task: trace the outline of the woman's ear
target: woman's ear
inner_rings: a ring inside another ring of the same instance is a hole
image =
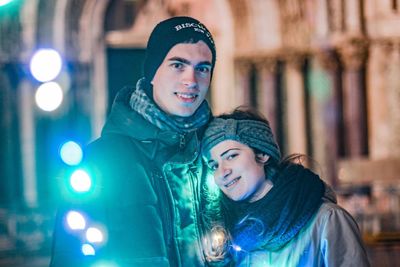
[[[269,160],[270,156],[264,153],[257,153],[256,156],[256,161],[260,163],[264,164]]]

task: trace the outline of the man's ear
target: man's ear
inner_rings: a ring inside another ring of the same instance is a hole
[[[256,161],[260,163],[264,164],[269,160],[270,156],[264,153],[257,153],[256,156]]]

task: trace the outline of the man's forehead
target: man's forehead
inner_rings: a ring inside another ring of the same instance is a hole
[[[202,41],[195,43],[180,43],[173,46],[168,53],[164,59],[168,61],[175,60],[192,62],[194,61],[197,63],[201,62],[205,64],[211,64],[212,59],[212,55],[211,51],[207,45]]]

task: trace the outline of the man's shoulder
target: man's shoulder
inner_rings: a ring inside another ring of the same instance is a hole
[[[101,137],[93,141],[86,146],[85,151],[85,158],[86,162],[103,162],[108,164],[117,163],[121,164],[125,162],[129,162],[132,164],[141,161],[140,159],[145,156],[140,152],[138,141],[128,136],[121,135],[117,134],[109,134]]]
[[[129,151],[129,146],[134,145],[134,140],[128,136],[123,135],[119,134],[106,134],[91,142],[86,146],[86,153],[97,152],[108,152],[110,153],[124,151],[126,150]]]

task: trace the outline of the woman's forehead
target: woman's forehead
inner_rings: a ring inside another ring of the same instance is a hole
[[[229,139],[220,142],[213,147],[211,148],[210,153],[209,153],[211,157],[217,157],[221,156],[221,154],[229,150],[236,149],[241,149],[239,150],[248,149],[250,148],[246,145],[242,143],[235,140],[229,140]]]

